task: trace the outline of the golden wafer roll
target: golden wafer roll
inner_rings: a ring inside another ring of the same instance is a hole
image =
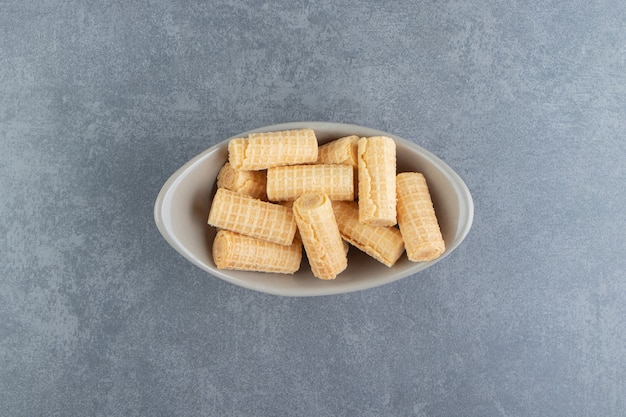
[[[330,199],[324,193],[305,193],[294,202],[293,210],[298,228],[313,274],[318,278],[326,280],[333,279],[347,267],[347,254],[346,247],[342,241],[334,215]]]
[[[404,252],[404,242],[401,233],[397,228],[390,226],[373,226],[359,222],[359,211],[357,202],[339,201],[333,201],[332,204],[335,216],[342,238],[351,244],[380,262],[389,267],[393,266]]]
[[[360,138],[358,142],[358,168],[359,222],[377,226],[393,226],[397,223],[396,210],[396,148],[393,139],[383,136]]]
[[[358,144],[359,136],[353,135],[340,138],[327,143],[319,147],[318,154],[317,164],[339,164],[350,165],[356,168],[357,164]]]
[[[243,194],[222,188],[218,188],[213,200],[209,214],[208,221],[210,225],[260,239],[284,245],[290,245],[293,241],[296,229],[296,225],[292,211],[280,205],[262,201]]]
[[[281,201],[294,200],[301,195],[307,192],[319,192],[327,194],[331,200],[354,200],[354,193],[353,168],[347,165],[294,165],[290,166],[272,167],[267,170],[267,196],[270,201]]]
[[[234,168],[240,170],[262,170],[270,167],[308,163],[313,163],[317,160],[318,152],[318,144],[315,132],[311,129],[291,130],[250,134],[247,138],[240,138],[232,139],[229,143],[229,161]]]
[[[217,178],[217,186],[220,188],[224,188],[244,194],[248,195],[257,199],[266,200],[266,170],[254,171],[245,171],[237,170],[228,162],[226,162],[219,172]]]
[[[293,274],[300,268],[302,253],[302,245],[300,241],[295,241],[290,245],[282,245],[254,238],[226,230],[219,230],[215,237],[212,248],[213,258],[217,268],[222,269]]]
[[[397,174],[397,191],[398,201],[397,206],[398,224],[404,241],[408,259],[414,262],[427,261],[435,259],[445,251],[445,243],[442,236],[431,198],[425,177],[420,173],[412,172]]]

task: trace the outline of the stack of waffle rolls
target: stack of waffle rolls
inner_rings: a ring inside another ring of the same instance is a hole
[[[333,280],[348,267],[348,243],[389,268],[395,265],[406,251],[409,262],[431,261],[444,253],[445,245],[425,177],[419,172],[397,173],[395,140],[385,136],[368,137],[348,136],[320,145],[312,128],[285,131],[258,133],[230,140],[228,160],[218,173],[217,188],[208,217],[208,224],[218,229],[212,246],[213,258],[217,268],[276,273],[292,274],[300,269],[303,251],[307,257],[313,276],[323,280]]]

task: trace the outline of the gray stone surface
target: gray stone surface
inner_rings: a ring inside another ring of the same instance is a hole
[[[0,0],[0,416],[624,416],[626,408],[626,5],[622,0],[589,2],[397,1],[256,1],[168,2]],[[464,178],[475,198],[475,222],[469,237],[455,253],[431,269],[391,285],[347,295],[300,299],[271,296],[235,287],[194,268],[164,242],[153,223],[153,203],[164,180],[189,158],[234,133],[269,124],[299,120],[342,121],[385,130],[413,140],[440,156]]]

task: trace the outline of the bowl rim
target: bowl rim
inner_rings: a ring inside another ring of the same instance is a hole
[[[247,289],[269,294],[294,297],[304,297],[340,294],[359,291],[384,285],[413,275],[437,263],[452,253],[459,246],[469,233],[473,223],[474,213],[474,203],[469,189],[463,180],[448,164],[431,152],[417,144],[394,134],[376,129],[354,124],[338,122],[308,121],[300,122],[287,122],[255,128],[232,136],[213,145],[192,158],[170,175],[161,188],[156,198],[154,206],[154,220],[158,230],[167,243],[171,246],[181,255],[193,264],[206,272],[230,283]],[[416,267],[409,270],[390,274],[383,279],[372,281],[355,282],[347,289],[338,290],[332,286],[326,286],[310,290],[297,290],[256,285],[251,281],[240,280],[215,268],[211,268],[193,254],[173,235],[168,230],[163,211],[177,185],[185,179],[195,165],[200,163],[217,151],[220,151],[229,140],[252,133],[295,129],[310,128],[314,130],[332,129],[355,130],[353,131],[366,130],[372,133],[368,136],[382,135],[388,136],[405,146],[415,149],[422,156],[438,168],[449,180],[459,198],[459,223],[464,226],[456,232],[453,245],[447,247],[443,255],[432,261],[420,263],[416,263]]]

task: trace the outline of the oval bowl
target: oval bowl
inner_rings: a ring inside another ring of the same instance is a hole
[[[350,124],[323,122],[294,122],[263,127],[239,134],[209,148],[192,159],[175,172],[164,184],[157,197],[154,209],[155,222],[161,234],[172,247],[192,263],[212,275],[233,284],[256,291],[283,296],[316,296],[345,293],[372,288],[410,276],[429,267],[442,260],[458,247],[470,230],[474,211],[471,194],[462,179],[443,161],[425,149],[407,140],[392,134],[369,128]],[[444,254],[434,261],[418,263],[409,262],[405,253],[390,269],[352,246],[348,252],[348,267],[335,280],[325,281],[313,277],[305,255],[300,270],[293,275],[223,270],[217,269],[210,250],[216,229],[206,224],[212,198],[216,189],[216,175],[228,157],[228,141],[235,137],[247,136],[250,132],[262,132],[295,129],[313,128],[320,144],[348,135],[371,136],[383,135],[395,139],[397,147],[397,171],[421,171],[426,177],[446,247]]]

